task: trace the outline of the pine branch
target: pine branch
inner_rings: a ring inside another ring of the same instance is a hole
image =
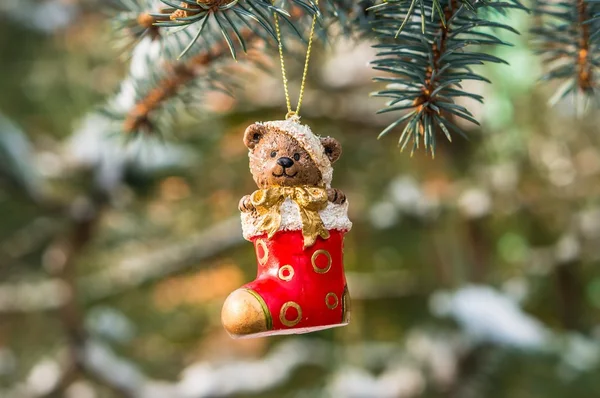
[[[176,61],[164,68],[166,72],[164,76],[154,84],[152,88],[136,102],[135,106],[125,116],[121,130],[129,134],[140,132],[151,133],[157,128],[153,122],[152,114],[163,106],[166,102],[179,96],[194,80],[207,73],[207,67],[229,53],[228,45],[222,42],[217,42],[210,50],[203,52],[183,61]],[[240,30],[240,35],[250,46],[261,38],[255,35],[250,29]]]
[[[282,8],[276,6],[269,0],[183,0],[178,4],[170,0],[160,0],[169,7],[165,10],[170,13],[170,21],[157,22],[155,26],[171,28],[186,29],[193,25],[198,26],[198,31],[190,40],[181,54],[181,56],[191,49],[210,24],[214,25],[220,32],[229,46],[232,56],[236,59],[236,49],[233,43],[237,41],[245,53],[247,45],[244,38],[239,31],[240,27],[244,26],[253,31],[258,35],[267,35],[272,37],[275,42],[277,41],[274,23],[274,14],[281,19],[301,38],[300,29],[293,20],[289,12]],[[301,10],[301,15],[310,15],[319,14],[318,8],[312,3],[301,0],[291,0],[291,6]]]
[[[540,22],[531,31],[533,38],[533,44],[548,70],[542,77],[542,81],[558,80],[563,82],[549,102],[553,105],[570,94],[576,95],[579,93],[589,97],[594,96],[598,85],[598,70],[600,66],[600,59],[597,55],[600,50],[600,2],[593,0],[577,0],[557,3],[546,0],[538,0],[534,8],[534,12]]]
[[[263,0],[243,0],[231,2],[220,1],[200,4],[188,0],[178,5],[170,3],[173,7],[163,9],[159,14],[151,12],[139,14],[136,20],[148,25],[151,18],[163,18],[151,25],[161,30],[168,29],[170,34],[160,36],[156,46],[150,48],[147,43],[141,42],[134,51],[130,76],[122,85],[121,92],[103,112],[120,125],[116,130],[123,131],[129,135],[137,133],[155,133],[167,130],[171,120],[183,106],[198,106],[199,96],[210,90],[222,91],[230,95],[239,73],[226,73],[221,67],[228,59],[227,54],[231,53],[234,57],[239,46],[246,54],[245,61],[260,63],[262,55],[251,48],[259,43],[269,44],[275,36],[272,20],[274,12],[283,21],[282,30],[286,26],[300,36],[297,24],[311,21],[315,11],[303,2],[303,7],[297,6],[302,0],[296,0],[290,10],[291,15]],[[172,32],[173,24],[179,27]],[[169,21],[163,22],[167,14]]]
[[[518,33],[512,27],[494,21],[492,17],[510,8],[525,9],[519,2],[491,2],[461,3],[457,0],[413,0],[409,3],[401,0],[387,2],[372,8],[376,15],[374,27],[380,41],[375,47],[379,50],[373,68],[389,74],[374,80],[388,83],[385,89],[371,95],[391,99],[379,113],[403,111],[408,111],[391,124],[380,134],[380,138],[404,123],[399,142],[402,151],[412,141],[411,156],[419,146],[422,138],[425,149],[435,156],[436,134],[442,133],[451,142],[453,132],[464,136],[464,132],[452,122],[451,118],[458,117],[475,124],[479,124],[468,109],[454,102],[457,97],[467,97],[483,103],[482,96],[463,90],[461,83],[468,80],[490,81],[472,70],[472,66],[488,63],[507,63],[501,59],[487,53],[467,50],[474,46],[509,45],[487,31],[502,29]]]
[[[274,12],[280,18],[284,35],[287,31],[294,37],[302,37],[301,31],[305,31],[317,9],[310,0],[295,0],[287,6],[290,13],[271,4],[270,0],[211,0],[200,3],[190,0],[179,2],[163,1],[165,7],[152,11],[153,4],[148,0],[138,0],[132,5],[131,0],[119,0],[127,10],[117,17],[117,27],[126,27],[140,45],[133,50],[132,69],[129,78],[122,83],[121,92],[103,111],[115,122],[115,131],[124,132],[131,136],[137,133],[159,133],[167,130],[173,117],[178,113],[182,105],[197,108],[198,96],[209,90],[223,91],[229,94],[239,74],[227,74],[213,64],[226,60],[228,51],[235,57],[239,47],[248,55],[243,59],[259,64],[261,55],[250,49],[259,42],[270,44],[276,36],[273,20]],[[361,33],[366,30],[366,6],[370,0],[364,0],[358,5],[348,0],[323,0],[323,13],[332,21],[343,21]],[[158,47],[150,49],[147,44],[140,41],[146,33],[148,29],[152,40],[158,43]]]

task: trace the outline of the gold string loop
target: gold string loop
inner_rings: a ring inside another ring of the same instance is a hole
[[[314,14],[311,25],[303,72],[297,106],[295,111],[292,110],[287,77],[283,52],[283,45],[281,37],[281,31],[277,14],[273,13],[276,31],[282,76],[287,109],[286,120],[294,116],[299,116],[301,106],[303,99],[305,89],[305,85],[311,53],[315,27],[317,18],[317,13]],[[315,4],[318,8],[318,0],[315,0]]]

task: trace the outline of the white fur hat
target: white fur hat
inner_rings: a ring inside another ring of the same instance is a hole
[[[295,115],[285,120],[264,122],[262,124],[268,127],[273,127],[287,134],[296,140],[304,150],[306,150],[321,172],[323,182],[327,188],[330,188],[333,174],[333,169],[330,161],[328,157],[325,153],[325,149],[321,143],[320,137],[315,135],[308,126],[300,124],[300,116]]]

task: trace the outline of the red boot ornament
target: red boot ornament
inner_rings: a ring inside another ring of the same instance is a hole
[[[256,279],[231,293],[223,305],[222,322],[228,333],[235,338],[304,333],[345,325],[349,322],[350,299],[344,273],[343,258],[343,237],[352,225],[347,216],[348,203],[342,191],[331,187],[333,170],[332,165],[341,155],[341,146],[338,141],[330,137],[321,138],[313,134],[308,126],[300,124],[298,116],[294,116],[286,120],[252,124],[245,130],[244,141],[249,150],[250,170],[259,189],[241,199],[240,207],[244,237],[254,244],[258,267]]]

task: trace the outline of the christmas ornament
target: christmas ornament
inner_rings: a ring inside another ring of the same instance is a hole
[[[222,311],[222,322],[227,331],[234,337],[243,337],[308,332],[347,324],[349,317],[349,296],[343,269],[343,236],[352,227],[347,215],[348,203],[342,191],[331,187],[332,165],[341,155],[341,145],[334,138],[320,138],[313,134],[309,127],[301,124],[297,115],[286,120],[252,124],[245,132],[244,141],[249,150],[250,170],[259,189],[241,199],[240,204],[244,237],[255,245],[258,267],[257,278],[234,292],[227,298]]]
[[[248,147],[251,173],[259,189],[241,199],[240,207],[244,237],[254,244],[258,267],[256,279],[231,293],[224,303],[222,311],[222,323],[229,334],[235,338],[310,332],[348,324],[350,312],[350,299],[343,268],[343,237],[352,225],[347,216],[348,203],[342,191],[331,187],[333,171],[332,164],[341,156],[341,146],[338,141],[330,137],[321,138],[315,135],[308,126],[302,125],[298,114],[301,104],[316,19],[313,19],[297,110],[291,112],[279,26],[275,17],[284,86],[288,111],[286,120],[252,124],[245,130],[244,143]]]

